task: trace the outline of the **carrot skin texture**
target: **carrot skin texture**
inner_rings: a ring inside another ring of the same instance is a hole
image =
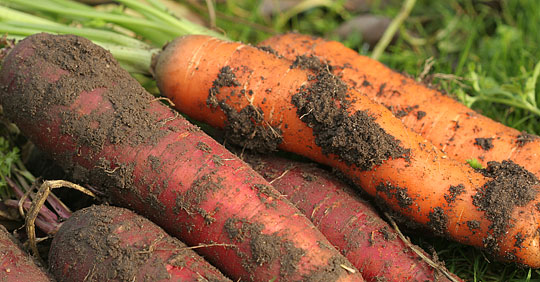
[[[359,269],[366,281],[409,281],[413,282],[434,281],[451,281],[441,274],[436,275],[433,268],[425,262],[402,241],[392,227],[379,217],[377,213],[369,203],[359,197],[353,189],[326,171],[308,163],[302,163],[276,157],[257,155],[249,155],[243,158],[260,174],[307,216],[338,250]],[[462,281],[458,277],[454,276],[457,281]]]
[[[198,252],[233,280],[305,280],[324,272],[333,281],[363,281],[358,271],[351,273],[342,268],[334,268],[335,264],[351,265],[290,202],[276,196],[277,192],[260,176],[222,146],[149,94],[119,66],[109,53],[85,39],[71,36],[56,36],[40,34],[29,37],[17,45],[5,59],[0,75],[3,87],[0,98],[6,113],[33,142],[55,159],[80,182],[86,182],[104,191],[117,204],[131,209],[148,218],[190,246],[205,244],[210,246],[197,248]],[[86,134],[96,137],[104,127],[110,129],[109,135],[96,145],[88,141]],[[68,62],[72,57],[81,59],[62,68],[64,63],[47,56],[58,51]],[[77,82],[89,86],[86,90],[74,93],[68,87]],[[264,248],[265,239],[274,241],[276,255]],[[101,117],[112,117],[118,126],[109,127]],[[93,64],[87,73],[78,73],[79,66]],[[55,50],[43,52],[35,45],[45,44]],[[45,102],[39,106],[32,104],[34,95]],[[125,117],[146,117],[133,122]],[[71,101],[57,101],[68,94]],[[130,95],[120,100],[116,99],[124,92]],[[99,55],[89,55],[87,49],[91,49]],[[112,82],[102,81],[102,77],[110,77]],[[50,98],[42,93],[57,95]],[[81,123],[85,126],[77,130]],[[42,88],[34,89],[35,84]]]
[[[350,101],[349,112],[366,111],[385,132],[399,140],[399,144],[410,151],[408,160],[401,158],[389,159],[370,170],[363,170],[344,162],[336,155],[323,153],[321,148],[316,144],[313,129],[301,120],[297,113],[297,109],[290,101],[302,86],[310,85],[310,72],[290,67],[290,62],[253,47],[203,36],[186,36],[171,42],[159,56],[154,72],[160,91],[176,104],[177,109],[193,118],[219,128],[225,127],[227,117],[222,110],[209,107],[207,100],[213,83],[225,66],[234,71],[238,85],[221,87],[215,98],[238,111],[249,105],[260,109],[267,123],[282,130],[282,141],[278,148],[302,155],[338,169],[369,194],[382,199],[392,208],[420,224],[428,226],[439,207],[444,213],[445,219],[442,225],[444,235],[459,242],[483,248],[486,241],[492,239],[490,228],[492,222],[486,218],[485,212],[477,209],[473,203],[473,196],[490,180],[468,166],[452,160],[425,139],[409,130],[383,106],[374,102],[366,96],[349,89]],[[540,267],[540,236],[538,232],[540,213],[536,206],[540,204],[538,197],[523,206],[516,206],[511,212],[509,222],[510,228],[497,238],[498,249],[495,255],[504,260],[513,261],[535,267]],[[404,189],[408,198],[405,203],[400,201],[400,197],[377,189],[381,184]],[[445,198],[452,186],[462,186],[464,191],[451,203],[446,203]],[[250,96],[235,94],[242,89],[254,91]],[[477,222],[475,229],[468,228],[467,222]],[[538,194],[539,187],[535,185],[532,189]],[[272,89],[271,94],[266,93],[266,89]],[[515,244],[518,237],[521,244]]]
[[[28,254],[21,249],[20,248],[10,233],[6,230],[4,226],[0,225],[0,281],[20,282],[33,281],[40,282],[53,281],[44,270],[37,265]]]
[[[462,162],[474,158],[478,160],[485,166],[490,161],[501,161],[509,159],[540,177],[540,164],[537,160],[540,155],[540,138],[530,135],[526,141],[521,139],[527,137],[515,129],[506,126],[476,112],[450,97],[436,90],[428,88],[412,79],[392,70],[381,63],[368,57],[360,55],[355,51],[338,42],[295,33],[274,36],[260,43],[259,46],[269,46],[281,55],[288,59],[293,60],[300,55],[313,55],[335,66],[334,73],[339,76],[350,86],[378,102],[395,109],[403,123],[408,127],[424,137],[451,157]],[[490,139],[491,144],[483,147],[478,143],[477,138],[485,138]]]
[[[49,263],[52,272],[59,281],[124,281],[129,280],[142,281],[151,276],[154,281],[183,281],[187,282],[207,281],[231,281],[201,257],[179,240],[170,236],[162,229],[149,220],[127,209],[109,206],[92,206],[76,212],[65,222],[54,237],[49,255]]]

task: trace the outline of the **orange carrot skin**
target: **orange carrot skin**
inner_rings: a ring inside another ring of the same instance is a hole
[[[0,75],[1,85],[0,98],[5,112],[34,143],[57,160],[78,181],[88,183],[99,189],[119,205],[129,208],[148,218],[190,246],[205,245],[195,249],[233,280],[252,281],[305,281],[322,275],[333,281],[364,281],[359,273],[295,207],[283,198],[260,176],[222,146],[149,94],[119,66],[109,53],[85,39],[72,36],[56,36],[40,34],[31,36],[22,41],[5,57]],[[87,134],[97,137],[103,128],[109,128],[111,135],[96,144]],[[89,88],[76,93],[70,88],[80,85]],[[118,127],[110,127],[103,117],[114,120]],[[264,242],[274,242],[273,249],[265,248]],[[59,51],[62,60],[56,60],[52,55]],[[37,104],[31,98],[39,98],[42,103]],[[129,121],[132,116],[145,118]],[[350,266],[350,271],[336,265]],[[114,78],[103,82],[103,77]],[[62,100],[67,94],[71,100]],[[78,71],[87,67],[89,72]],[[55,95],[50,99],[44,94]]]
[[[408,160],[401,158],[389,159],[370,170],[362,170],[354,165],[349,165],[333,154],[324,154],[321,147],[316,144],[313,129],[301,120],[297,113],[297,109],[291,102],[291,97],[304,85],[310,85],[309,77],[312,73],[296,68],[290,68],[290,62],[253,47],[203,36],[187,36],[171,42],[160,55],[155,66],[155,76],[161,92],[172,100],[178,109],[193,118],[219,128],[226,126],[227,117],[221,109],[208,106],[207,101],[213,84],[225,66],[234,71],[238,85],[220,87],[215,99],[223,102],[237,111],[251,105],[261,110],[266,123],[282,131],[282,141],[278,148],[302,155],[338,169],[370,194],[384,200],[389,206],[418,223],[428,225],[437,212],[444,211],[445,220],[441,232],[453,239],[466,244],[483,247],[483,241],[491,239],[489,227],[492,223],[486,217],[484,212],[475,208],[472,198],[489,179],[465,165],[453,161],[423,138],[409,130],[383,106],[374,102],[368,97],[349,89],[349,95],[355,99],[350,101],[349,111],[364,111],[374,118],[377,124],[398,141],[400,145],[410,151]],[[509,223],[512,227],[497,239],[499,248],[496,255],[501,258],[540,268],[540,240],[538,232],[540,214],[535,205],[540,205],[537,197],[523,206],[517,206],[511,212]],[[381,184],[399,188],[408,195],[405,199],[377,189]],[[464,188],[452,203],[446,203],[445,197],[450,189],[456,186]],[[238,90],[252,91],[250,95],[239,95]],[[467,228],[467,222],[476,222],[475,229]],[[539,187],[535,186],[531,189],[537,194]]]
[[[64,222],[52,241],[49,257],[50,268],[58,281],[144,281],[150,277],[155,281],[183,281],[188,282],[209,281],[224,282],[231,281],[201,257],[179,240],[170,236],[162,229],[149,220],[129,210],[117,207],[101,205],[86,208],[75,212],[69,219]]]
[[[301,55],[314,55],[336,67],[333,72],[342,78],[347,84],[380,103],[393,108],[397,115],[407,127],[420,134],[440,149],[447,153],[449,157],[464,162],[468,159],[476,158],[485,166],[488,161],[501,161],[509,159],[520,165],[540,177],[540,164],[537,160],[540,155],[540,139],[535,136],[523,134],[517,130],[506,126],[476,112],[441,92],[431,89],[412,79],[392,70],[381,63],[368,57],[360,55],[355,51],[338,42],[295,33],[274,36],[260,43],[260,46],[268,46],[284,57],[292,60]],[[487,138],[490,145],[481,146],[481,141],[476,138]]]
[[[44,282],[53,281],[45,271],[45,270],[39,267],[26,252],[21,249],[15,241],[11,234],[6,230],[4,226],[0,224],[0,281],[25,282],[29,281]]]
[[[307,216],[338,250],[361,271],[362,275],[366,281],[412,281],[451,281],[442,274],[436,274],[433,268],[424,261],[415,253],[400,239],[395,231],[382,219],[368,202],[360,198],[353,189],[326,171],[311,164],[297,162],[281,158],[261,155],[248,155],[244,158],[249,164]],[[426,257],[430,256],[417,247]],[[454,276],[455,281],[462,281],[458,277]]]

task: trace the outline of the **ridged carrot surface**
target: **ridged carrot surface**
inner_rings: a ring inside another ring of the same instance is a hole
[[[169,43],[156,61],[155,74],[161,92],[172,100],[180,111],[194,118],[220,128],[227,128],[235,134],[229,139],[247,147],[255,147],[260,143],[272,149],[271,143],[282,149],[300,154],[338,169],[370,194],[381,199],[389,206],[414,221],[460,242],[484,248],[500,258],[540,268],[540,210],[538,179],[512,162],[494,163],[482,173],[451,159],[424,138],[406,128],[389,110],[353,89],[348,89],[323,66],[317,73],[290,65],[290,61],[279,58],[272,54],[244,44],[224,41],[205,36],[186,36]],[[251,131],[245,128],[252,125]]]

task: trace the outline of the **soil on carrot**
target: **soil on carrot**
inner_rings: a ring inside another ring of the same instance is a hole
[[[237,87],[241,86],[236,77],[233,71],[229,66],[225,66],[221,70],[209,91],[209,95],[207,99],[207,105],[213,108],[219,107],[224,112],[227,117],[227,122],[224,129],[225,133],[225,138],[242,147],[259,152],[264,153],[276,151],[278,146],[282,141],[282,132],[280,128],[272,126],[264,121],[264,114],[261,109],[251,104],[238,111],[228,105],[225,100],[218,101],[217,97],[222,87]],[[234,89],[230,95],[250,95],[253,90],[238,89]]]
[[[484,246],[489,250],[495,253],[500,249],[497,242],[498,237],[504,234],[509,226],[512,212],[516,206],[524,206],[535,198],[539,191],[533,187],[540,183],[535,175],[516,164],[511,161],[505,161],[501,162],[489,162],[486,169],[480,170],[484,176],[493,178],[477,191],[473,198],[473,203],[478,209],[485,212],[486,216],[492,223],[489,227],[492,235],[483,240]]]
[[[427,113],[424,111],[417,111],[416,115],[417,119],[418,120],[419,120],[423,119],[426,115]]]
[[[461,184],[454,186],[450,186],[449,191],[449,193],[444,195],[444,197],[447,203],[450,204],[454,202],[457,196],[458,196],[465,192],[465,188],[463,184]]]
[[[399,158],[408,156],[408,150],[400,146],[399,141],[384,131],[367,112],[359,111],[349,114],[347,110],[351,103],[346,84],[340,79],[331,73],[332,67],[322,63],[314,57],[299,56],[291,66],[313,70],[313,75],[309,77],[311,83],[300,88],[297,94],[293,95],[292,102],[297,108],[297,114],[301,120],[313,128],[316,144],[321,147],[324,154],[335,154],[349,165],[355,165],[362,170],[368,170],[390,158]]]
[[[398,205],[403,208],[407,208],[411,206],[413,202],[413,201],[408,194],[407,188],[400,187],[395,185],[393,185],[390,183],[382,183],[376,186],[376,188],[377,192],[384,193],[388,199],[391,199],[395,197],[398,202]]]
[[[89,91],[104,91],[102,96],[115,111],[104,111],[99,107],[89,114],[78,116],[74,110],[61,111],[61,133],[75,137],[79,145],[87,146],[95,152],[99,152],[105,143],[137,145],[142,144],[155,144],[167,131],[161,129],[162,125],[154,114],[146,110],[154,101],[136,81],[123,70],[109,52],[93,44],[86,39],[70,35],[55,36],[40,34],[24,39],[31,40],[32,53],[22,61],[23,66],[13,66],[25,69],[32,69],[33,73],[22,75],[15,77],[15,85],[24,85],[24,91],[18,91],[18,96],[3,100],[5,113],[10,119],[33,123],[42,120],[54,119],[44,105],[77,106],[73,104],[80,95],[88,95]],[[101,170],[100,176],[107,175],[106,179],[115,178],[114,184],[104,180],[105,187],[120,184],[122,188],[132,183],[129,164],[112,164],[120,166],[113,173],[105,172],[110,166],[104,166],[95,170]],[[82,182],[93,173],[81,167],[64,167],[72,175]],[[72,152],[65,156],[55,156],[56,160],[71,159],[78,152]],[[57,66],[67,72],[63,75],[51,73]],[[43,79],[30,79],[34,75],[39,75]],[[51,83],[48,79],[58,78],[56,82]],[[67,166],[71,161],[62,162],[63,166]],[[4,86],[1,91],[8,91],[8,86]],[[25,72],[13,70],[19,74]],[[109,162],[103,159],[99,162]],[[7,98],[9,94],[4,93]]]
[[[528,132],[522,131],[520,135],[518,135],[516,139],[516,143],[521,147],[530,142],[532,142],[538,139],[539,137],[535,135],[527,133]]]
[[[391,105],[385,105],[397,118],[401,118],[406,116],[411,112],[419,107],[418,105],[411,106],[407,106],[399,107]]]
[[[493,142],[493,138],[475,138],[475,142],[474,144],[479,146],[480,147],[485,151],[488,151],[494,147]]]
[[[261,231],[265,228],[260,224],[251,224],[242,219],[233,217],[228,219],[225,223],[224,230],[230,239],[241,242],[248,238],[251,238],[250,245],[252,258],[250,259],[244,257],[243,266],[250,271],[256,271],[256,267],[265,264],[270,264],[277,260],[280,260],[280,274],[283,276],[293,273],[297,270],[300,259],[304,256],[304,252],[301,248],[296,248],[292,242],[285,241],[276,234],[265,234]]]
[[[144,277],[151,277],[151,281],[157,281],[170,278],[167,269],[167,263],[155,256],[152,258],[153,249],[150,246],[152,242],[147,242],[149,249],[146,251],[141,250],[135,246],[122,246],[121,241],[115,231],[120,229],[129,230],[133,228],[141,228],[144,223],[149,224],[143,218],[139,218],[132,223],[128,224],[124,222],[115,222],[115,215],[118,216],[118,212],[113,208],[109,207],[110,212],[104,212],[100,209],[93,207],[79,211],[73,215],[73,220],[78,224],[69,224],[63,228],[58,240],[55,244],[58,248],[58,253],[69,254],[72,250],[77,263],[89,265],[105,263],[112,265],[109,267],[98,267],[98,271],[91,269],[87,276],[88,281],[104,281],[109,280],[130,281],[137,277],[141,269],[145,265],[152,265],[152,267],[144,269],[152,270],[152,273],[146,273]],[[67,251],[61,251],[62,248],[67,249]],[[79,265],[75,262],[74,266]]]
[[[440,207],[435,207],[432,212],[431,210],[428,215],[429,221],[427,225],[434,233],[438,235],[442,235],[446,234],[447,231],[448,217],[444,212],[444,210]]]
[[[216,220],[211,216],[213,215],[200,207],[200,204],[207,199],[207,194],[214,192],[223,188],[222,182],[223,178],[216,176],[213,172],[208,174],[205,174],[195,180],[192,184],[189,190],[183,193],[177,193],[175,203],[173,210],[176,214],[184,211],[193,216],[197,214],[201,215],[205,220],[205,224],[211,224]]]
[[[284,57],[281,55],[275,50],[270,46],[254,46],[258,49],[267,52],[276,56],[280,58]]]

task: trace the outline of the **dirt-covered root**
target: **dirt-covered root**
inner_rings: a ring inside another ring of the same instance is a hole
[[[59,281],[219,281],[231,281],[182,242],[170,236],[159,227],[147,219],[123,208],[102,205],[92,206],[76,212],[62,226],[53,240],[49,257],[51,271]]]

